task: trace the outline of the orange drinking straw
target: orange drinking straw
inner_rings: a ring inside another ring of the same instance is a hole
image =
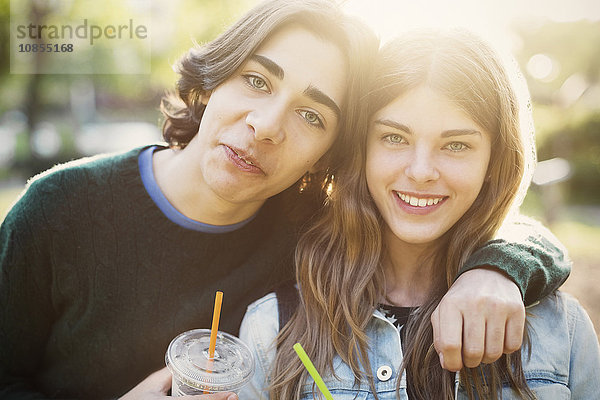
[[[211,333],[209,345],[209,349],[207,370],[210,374],[214,358],[218,328],[219,322],[222,302],[223,292],[217,290],[215,297],[215,301],[213,313],[213,317],[211,329]],[[205,390],[202,394],[208,394],[209,392]]]
[[[217,290],[215,300],[211,330],[211,333],[209,345],[209,359],[213,361],[215,351],[217,335],[220,316],[223,294],[223,292]]]

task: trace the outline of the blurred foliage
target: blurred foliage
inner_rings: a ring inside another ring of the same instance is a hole
[[[9,52],[10,24],[10,15],[9,8],[10,0],[0,0],[0,89],[5,81],[8,80],[8,74],[10,67],[10,60],[8,56]]]
[[[101,26],[112,24],[140,15],[145,24],[149,24],[151,74],[10,74],[10,0],[0,0],[0,94],[0,127],[8,125],[6,115],[14,116],[15,109],[25,116],[26,127],[20,126],[15,146],[16,153],[8,171],[6,165],[0,162],[0,181],[5,180],[10,173],[27,177],[54,164],[80,156],[75,147],[76,136],[83,124],[91,122],[144,121],[159,127],[161,123],[161,116],[158,110],[161,98],[165,91],[174,89],[177,76],[172,67],[183,53],[193,46],[195,42],[202,43],[214,37],[252,5],[257,0],[177,0],[144,2],[124,1],[108,8],[105,3],[92,0],[83,0],[55,2],[43,0],[13,0],[19,9],[19,15],[33,15],[33,5],[43,8],[34,24],[59,24],[71,21],[80,22],[83,14]],[[32,133],[40,122],[50,122],[59,133],[62,145],[58,153],[49,157],[40,157],[31,149]],[[49,4],[71,7],[65,13],[47,12],[43,7]],[[91,111],[78,107],[87,94],[92,100]],[[127,7],[133,7],[142,4],[143,11],[127,13]],[[92,58],[89,62],[96,64],[111,62],[103,59]],[[46,62],[52,62],[49,56],[45,55]],[[0,131],[0,136],[7,133]]]
[[[517,53],[522,65],[526,65],[529,58],[536,54],[544,54],[558,62],[559,73],[553,81],[545,82],[529,80],[530,90],[534,93],[538,102],[543,103],[551,102],[553,96],[567,78],[576,73],[581,73],[592,83],[598,83],[600,79],[600,22],[594,22],[586,20],[562,23],[552,22],[517,25],[514,30],[521,39],[521,50]]]
[[[66,109],[69,104],[69,85],[79,80],[91,79],[98,92],[98,96],[107,100],[100,106],[119,109],[127,105],[157,108],[157,100],[165,90],[173,87],[177,77],[172,68],[172,64],[197,41],[201,43],[212,38],[231,22],[239,17],[256,0],[173,0],[149,2],[150,12],[150,38],[152,43],[151,58],[151,75],[136,74],[43,75],[40,106],[45,110],[55,112]],[[15,107],[20,107],[27,92],[27,86],[33,75],[10,74],[9,42],[10,0],[0,0],[0,22],[2,26],[0,33],[0,90],[10,95],[0,97],[0,114]],[[104,8],[99,1],[79,0],[71,3],[70,14],[94,16],[96,21],[107,24],[113,23],[122,19],[123,9]]]
[[[516,56],[525,73],[533,101],[539,160],[543,160],[560,157],[570,161],[572,174],[568,181],[561,183],[568,203],[592,204],[600,205],[600,22],[582,21],[563,23],[550,22],[517,26],[515,30],[520,38],[521,46]],[[546,77],[534,77],[529,68],[532,57],[543,54],[551,63],[551,70]]]
[[[550,137],[539,149],[538,154],[541,159],[548,159],[554,157],[562,157],[570,161],[573,174],[565,184],[567,186],[568,202],[572,204],[577,203],[600,204],[600,112],[596,111],[577,119],[568,119],[562,124],[558,125],[546,134]]]

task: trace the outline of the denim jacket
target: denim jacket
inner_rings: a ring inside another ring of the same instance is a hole
[[[527,323],[531,346],[531,357],[528,358],[528,347],[523,347],[522,353],[524,373],[529,386],[536,394],[539,399],[600,399],[600,351],[597,337],[590,319],[586,312],[574,298],[564,293],[556,292],[527,309]],[[249,306],[241,326],[240,336],[251,348],[255,356],[256,370],[253,379],[239,394],[241,400],[269,399],[267,388],[269,373],[275,354],[274,340],[279,329],[277,301],[275,294],[271,293]],[[397,399],[396,386],[400,378],[399,399],[407,399],[405,372],[399,378],[398,369],[402,362],[401,338],[398,330],[376,309],[367,328],[370,344],[369,357],[379,399]],[[374,399],[367,381],[362,381],[359,388],[355,384],[351,369],[336,356],[333,363],[336,376],[319,371],[335,400]],[[313,399],[313,381],[311,377],[303,386],[302,399]],[[501,399],[518,399],[517,395],[508,387],[503,387]],[[456,399],[468,399],[466,392],[457,384]]]

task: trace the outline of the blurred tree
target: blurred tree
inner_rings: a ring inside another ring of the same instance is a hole
[[[572,169],[572,177],[565,183],[567,200],[572,203],[600,205],[600,22],[581,21],[567,23],[549,22],[542,24],[522,25],[516,28],[521,40],[521,47],[517,54],[520,64],[526,66],[525,72],[534,105],[534,117],[537,133],[538,157],[541,161],[559,156],[570,161]]]
[[[518,56],[521,65],[530,65],[531,58],[536,55],[542,55],[547,56],[552,64],[553,71],[547,76],[536,79],[529,73],[528,80],[532,94],[539,102],[550,103],[556,98],[552,95],[558,92],[567,79],[575,74],[581,74],[590,86],[600,82],[600,22],[594,22],[585,20],[574,22],[563,23],[555,22],[547,22],[543,24],[534,24],[520,25],[515,28],[522,41]]]
[[[9,46],[10,28],[10,11],[9,6],[10,0],[0,0],[0,85],[2,84],[2,80],[4,80],[9,72],[10,68]]]
[[[580,119],[567,120],[563,124],[555,126],[553,130],[547,134],[552,138],[546,141],[538,150],[539,159],[547,159],[555,157],[562,157],[570,160],[573,175],[565,184],[567,188],[568,197],[571,203],[586,204],[600,204],[600,112],[591,112]]]
[[[161,0],[149,2],[118,2],[109,8],[105,3],[91,0],[78,0],[63,2],[24,0],[18,3],[20,15],[25,15],[32,24],[62,24],[81,23],[82,15],[100,25],[116,24],[123,20],[140,16],[147,19],[150,42],[150,74],[73,74],[67,72],[63,74],[10,74],[10,0],[0,0],[0,93],[0,124],[7,111],[19,110],[27,116],[27,130],[19,134],[18,149],[13,166],[15,170],[22,169],[24,175],[28,176],[55,163],[78,156],[73,145],[75,135],[82,123],[93,121],[144,121],[159,125],[160,116],[158,109],[160,98],[165,90],[174,88],[177,77],[171,68],[177,59],[196,42],[201,43],[209,40],[254,4],[258,0]],[[65,145],[55,158],[38,160],[31,148],[31,134],[42,121],[49,121],[56,127]],[[89,57],[81,52],[79,57],[95,67],[111,61],[116,57],[102,57],[102,45],[100,41],[96,48],[98,55]],[[36,64],[44,62],[57,64],[58,57],[48,57],[43,61],[41,54],[34,59]],[[68,7],[68,11],[52,12],[39,7],[45,6]],[[120,58],[119,62],[128,63],[128,59]],[[83,102],[89,106],[86,112]]]

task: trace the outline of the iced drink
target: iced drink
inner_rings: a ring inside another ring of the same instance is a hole
[[[167,350],[165,358],[167,366],[173,375],[172,384],[172,396],[195,395],[205,393],[213,393],[227,391],[236,392],[249,381],[254,372],[254,360],[251,352],[247,345],[234,336],[223,332],[218,332],[214,360],[209,358],[210,329],[197,329],[185,332],[176,337],[170,344]]]

